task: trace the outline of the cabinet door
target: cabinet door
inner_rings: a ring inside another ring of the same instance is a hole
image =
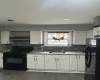
[[[70,70],[77,70],[77,55],[70,55]]]
[[[3,68],[3,53],[0,53],[0,68]]]
[[[36,67],[35,63],[36,59],[32,56],[34,55],[28,54],[27,57],[27,68],[31,69],[35,69]]]
[[[86,31],[75,31],[75,35],[74,40],[75,38],[75,44],[78,45],[85,45],[86,43]]]
[[[85,55],[78,55],[78,70],[81,71],[85,71]]]
[[[93,38],[93,30],[89,30],[88,29],[86,38]]]
[[[36,58],[36,69],[44,69],[44,56],[42,55],[37,55]]]
[[[41,31],[30,31],[30,44],[41,44],[42,43],[41,39],[42,41],[41,36],[42,38],[41,34],[42,36]]]
[[[98,28],[93,28],[93,35],[97,35],[98,33]]]
[[[98,27],[98,35],[100,35],[100,27]]]
[[[1,34],[1,44],[9,44],[9,40],[10,32],[8,31],[2,31]]]
[[[46,55],[45,58],[45,69],[49,70],[56,69],[56,56],[54,55]]]
[[[57,69],[64,70],[69,70],[69,55],[58,55],[57,65]]]

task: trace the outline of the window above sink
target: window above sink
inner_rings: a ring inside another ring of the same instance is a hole
[[[72,43],[73,36],[72,31],[44,31],[44,46],[70,46]]]

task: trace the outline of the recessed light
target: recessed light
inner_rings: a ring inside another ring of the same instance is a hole
[[[9,19],[6,21],[15,21],[13,19]]]
[[[63,19],[66,20],[70,20],[68,19]]]

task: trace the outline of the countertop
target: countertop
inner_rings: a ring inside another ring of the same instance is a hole
[[[64,52],[66,53],[60,52],[51,52],[53,53],[45,52],[39,52],[33,51],[26,54],[30,54],[43,55],[85,55],[85,52]]]
[[[3,52],[0,52],[0,54],[3,54]]]

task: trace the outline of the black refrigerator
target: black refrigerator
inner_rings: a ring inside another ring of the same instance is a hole
[[[95,80],[100,80],[100,38],[97,39],[96,50],[96,63],[95,66],[96,64],[95,71]]]
[[[88,41],[89,45],[88,43],[85,51],[85,57],[86,69],[85,80],[100,80],[100,38],[98,38],[96,39],[90,39],[90,41]],[[94,40],[94,41],[92,41],[94,43],[95,42],[95,44],[96,45],[92,45],[89,43],[91,43],[91,40]],[[91,69],[92,72],[90,72]]]

